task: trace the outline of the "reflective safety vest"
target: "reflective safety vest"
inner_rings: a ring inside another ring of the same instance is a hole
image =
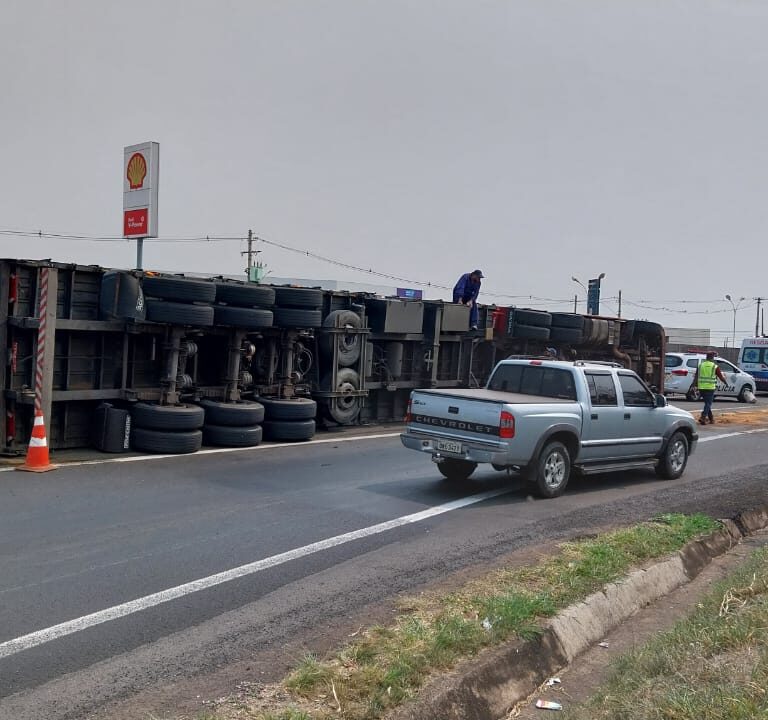
[[[709,360],[705,360],[700,363],[698,370],[698,388],[701,390],[716,390],[717,379],[716,372],[717,366],[715,362]]]

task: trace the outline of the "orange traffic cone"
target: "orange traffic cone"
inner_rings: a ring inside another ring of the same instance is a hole
[[[26,458],[24,464],[17,466],[16,470],[36,472],[45,472],[55,469],[55,465],[50,464],[47,440],[43,414],[41,410],[36,409],[33,429],[29,444]]]

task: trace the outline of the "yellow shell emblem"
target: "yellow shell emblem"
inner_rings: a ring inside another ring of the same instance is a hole
[[[143,185],[144,179],[147,173],[147,164],[144,156],[140,153],[134,153],[129,160],[127,167],[127,178],[129,182],[131,190],[140,189]]]

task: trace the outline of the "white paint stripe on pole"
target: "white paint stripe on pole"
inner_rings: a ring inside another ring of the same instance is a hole
[[[411,524],[513,492],[517,488],[506,488],[489,491],[468,497],[326,539],[165,590],[93,613],[0,643],[0,660],[18,653],[89,628],[139,612],[182,597],[298,559],[357,540],[383,533],[389,530]]]

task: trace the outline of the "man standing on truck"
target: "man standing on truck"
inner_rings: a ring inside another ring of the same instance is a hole
[[[704,406],[698,422],[703,425],[709,422],[711,425],[714,421],[712,411],[712,405],[716,389],[717,379],[719,379],[725,384],[727,384],[726,379],[722,371],[714,360],[716,353],[713,351],[708,351],[705,360],[700,362],[692,383],[696,384],[704,401]]]
[[[457,282],[453,290],[453,302],[469,306],[470,308],[470,329],[477,330],[478,326],[478,310],[476,301],[481,287],[481,280],[484,276],[481,270],[475,269],[470,273],[466,273],[461,276]]]

